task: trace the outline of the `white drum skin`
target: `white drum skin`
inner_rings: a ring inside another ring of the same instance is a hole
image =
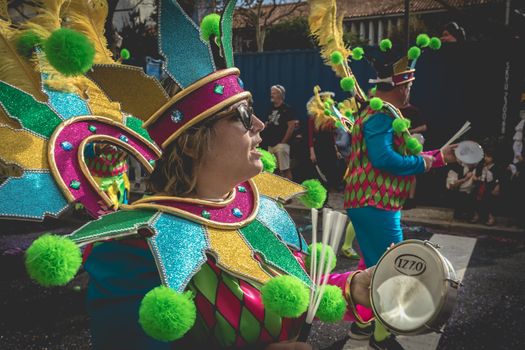
[[[372,308],[375,316],[383,325],[395,334],[408,335],[422,334],[440,330],[449,317],[455,304],[459,283],[456,279],[455,272],[449,261],[428,241],[414,240],[406,240],[389,249],[379,260],[373,273],[370,292]]]

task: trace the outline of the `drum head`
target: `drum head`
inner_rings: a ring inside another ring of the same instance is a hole
[[[375,316],[389,329],[398,334],[417,334],[425,330],[425,325],[434,318],[442,304],[444,295],[445,266],[440,254],[433,248],[426,245],[423,241],[415,240],[408,240],[399,244],[385,253],[376,266],[372,279],[371,288],[371,296],[372,306]]]
[[[463,141],[458,144],[458,146],[455,150],[455,155],[458,160],[467,165],[474,165],[478,163],[483,159],[484,153],[482,147],[477,143],[473,141]]]

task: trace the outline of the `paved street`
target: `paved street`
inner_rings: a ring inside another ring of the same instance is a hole
[[[442,335],[431,334],[414,337],[402,337],[401,341],[407,350],[462,349],[485,349],[496,350],[523,349],[525,345],[525,276],[522,271],[525,264],[525,235],[517,233],[510,234],[497,232],[477,234],[426,229],[420,226],[410,226],[405,229],[406,238],[428,239],[441,245],[441,251],[453,264],[464,285],[460,290],[456,307]],[[40,233],[49,231],[63,233],[71,231],[81,223],[50,220],[46,225],[1,221],[0,255],[0,349],[26,350],[35,349],[89,349],[88,319],[84,310],[86,275],[82,274],[67,287],[50,289],[41,288],[32,283],[24,274],[21,251]],[[347,339],[348,323],[330,324],[315,323],[309,342],[321,349],[366,349],[366,342],[354,342]],[[291,213],[306,239],[310,239],[311,229],[308,211],[292,209]],[[353,268],[357,262],[339,257],[337,271],[345,271]]]

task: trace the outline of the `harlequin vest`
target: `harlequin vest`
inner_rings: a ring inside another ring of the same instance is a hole
[[[351,151],[348,168],[345,177],[346,186],[345,191],[344,204],[345,208],[355,208],[371,206],[381,209],[390,210],[400,210],[408,196],[410,188],[415,178],[414,176],[396,176],[384,171],[374,168],[369,159],[367,147],[364,137],[363,130],[364,125],[369,118],[376,114],[381,113],[391,116],[392,120],[396,118],[402,118],[401,113],[393,106],[386,103],[380,111],[375,111],[368,107],[356,118],[352,131],[352,138]],[[407,150],[404,133],[394,134],[393,144],[395,151],[403,155],[407,155]]]

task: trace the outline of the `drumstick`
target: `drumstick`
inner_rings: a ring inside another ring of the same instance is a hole
[[[331,265],[334,255],[330,254],[326,265],[321,264],[319,268],[323,270],[323,275],[319,274],[318,279],[316,284],[317,288],[317,292],[315,295],[313,307],[310,305],[307,315],[306,322],[311,323],[320,305],[329,276]],[[331,213],[330,223],[335,221],[335,225],[330,225],[329,231],[331,231],[330,246],[335,250],[340,242],[346,221],[346,215],[336,212]],[[322,257],[325,253],[327,247],[323,244]]]
[[[440,149],[441,150],[447,146],[451,144],[456,140],[463,135],[468,131],[469,131],[471,127],[471,124],[468,120],[458,131],[454,136],[445,143]]]
[[[315,248],[317,243],[317,231],[318,213],[317,209],[313,208],[311,209],[312,225],[312,242],[311,257],[310,276],[314,285],[314,288],[311,289],[310,298],[310,304],[314,303],[313,302],[313,298],[315,290],[315,283],[314,284],[316,274],[316,262],[317,254],[313,254],[314,250],[316,252]]]

